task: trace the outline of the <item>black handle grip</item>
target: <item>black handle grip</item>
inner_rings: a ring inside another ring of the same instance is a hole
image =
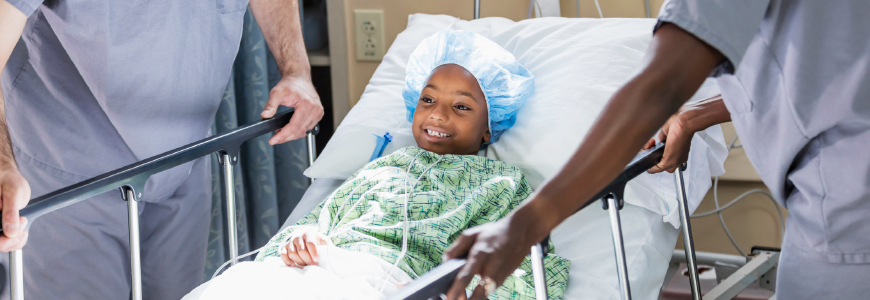
[[[621,196],[625,186],[629,181],[642,174],[660,162],[664,153],[664,143],[657,143],[654,147],[640,152],[632,160],[616,178],[603,189],[588,200],[578,210],[578,211],[595,202],[609,194],[613,193]]]
[[[390,297],[389,300],[412,299],[429,299],[434,297],[435,299],[449,289],[461,268],[468,262],[464,259],[451,259],[423,275],[402,288]]]

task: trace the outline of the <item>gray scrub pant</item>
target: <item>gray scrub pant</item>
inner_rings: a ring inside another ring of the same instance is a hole
[[[870,264],[863,264],[829,263],[825,256],[810,249],[805,249],[792,243],[790,239],[801,238],[796,236],[791,236],[787,230],[784,239],[777,272],[776,295],[778,299],[863,299],[870,299]],[[788,223],[787,228],[796,224]],[[870,238],[870,237],[855,237],[859,238]]]
[[[24,248],[25,299],[129,299],[131,290],[127,209],[119,191],[114,190],[45,215],[31,222],[29,242]],[[144,196],[144,201],[139,204],[143,299],[179,299],[202,282],[206,251],[211,201],[210,164],[207,157],[195,160],[190,174],[169,198],[155,199]],[[20,172],[29,182],[34,196],[41,195],[75,183],[61,179],[43,166],[37,166],[19,161]],[[8,255],[0,255],[3,265],[8,266]],[[0,299],[8,299],[8,280],[7,287]]]

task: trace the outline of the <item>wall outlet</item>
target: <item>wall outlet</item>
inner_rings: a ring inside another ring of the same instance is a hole
[[[385,52],[383,10],[354,9],[354,22],[356,41],[356,59],[362,61],[378,61],[382,60]]]

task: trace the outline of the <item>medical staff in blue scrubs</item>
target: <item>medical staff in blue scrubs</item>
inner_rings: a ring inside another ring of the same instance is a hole
[[[0,250],[9,251],[24,246],[25,294],[30,299],[128,299],[130,292],[126,205],[115,191],[43,216],[24,231],[24,220],[18,217],[18,209],[24,207],[31,198],[206,137],[230,75],[233,62],[238,50],[248,0],[160,0],[142,1],[0,0],[0,67],[3,71],[0,122],[0,193],[4,236],[0,237]],[[207,157],[152,176],[145,185],[140,210],[143,289],[145,299],[178,299],[202,282],[210,214],[210,172]],[[279,105],[295,107],[296,113],[289,124],[270,139],[270,145],[300,138],[322,118],[323,110],[310,79],[310,69],[302,40],[297,0],[250,0],[250,7],[282,72],[282,79],[272,91],[261,117],[273,117]]]
[[[507,219],[466,231],[446,254],[450,258],[469,253],[469,260],[451,289],[449,299],[464,298],[464,289],[475,274],[499,283],[517,267],[530,248],[614,178],[663,123],[661,136],[666,142],[665,158],[650,172],[672,171],[685,160],[693,133],[719,123],[732,121],[750,160],[778,202],[790,209],[777,274],[776,293],[778,299],[870,299],[870,122],[870,2],[855,0],[820,1],[808,0],[670,0],[663,5],[642,70],[615,94],[569,163],[530,200]],[[709,75],[716,78],[724,97],[681,107]],[[481,297],[487,290],[482,285],[472,297]]]

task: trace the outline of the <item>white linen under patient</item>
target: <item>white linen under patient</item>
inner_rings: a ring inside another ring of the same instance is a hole
[[[182,300],[264,299],[383,299],[388,295],[398,290],[397,284],[411,282],[412,278],[398,268],[391,268],[392,264],[370,254],[350,251],[330,245],[318,246],[320,257],[319,266],[308,266],[303,269],[286,266],[279,257],[270,257],[261,262],[242,262],[230,268],[219,276],[201,285],[187,295]],[[384,280],[388,281],[384,286],[383,291],[379,291]],[[386,276],[388,270],[392,270],[391,276]]]

